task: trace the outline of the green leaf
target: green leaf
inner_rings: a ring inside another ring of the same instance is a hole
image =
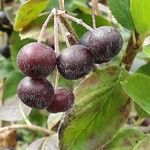
[[[149,76],[150,76],[150,63],[148,63],[146,64],[141,66],[136,72],[139,73]]]
[[[131,128],[129,129],[124,129],[120,130],[118,134],[115,137],[110,143],[106,145],[105,150],[130,150],[136,145],[138,145],[136,144],[147,136],[142,132],[137,130],[138,129]]]
[[[147,64],[146,64],[140,67],[136,72],[137,73],[139,73],[145,75],[150,76],[150,63],[149,63]],[[134,105],[137,112],[139,116],[143,118],[143,117],[146,118],[150,117],[150,115],[142,109],[139,105],[135,103],[135,105]]]
[[[88,1],[89,0],[81,0],[83,1],[79,0],[66,0],[65,3],[66,6],[68,10],[72,11],[78,9],[85,13],[89,13],[90,15],[91,11],[88,7],[87,5]]]
[[[150,137],[147,137],[145,138],[138,143],[132,150],[149,150],[150,146]]]
[[[29,116],[29,121],[30,119],[32,123],[39,126],[44,126],[47,118],[48,117],[44,114],[45,113],[36,109],[32,109],[32,110]]]
[[[88,7],[86,2],[82,3],[84,2],[80,0],[76,1],[78,0],[73,0],[73,5],[78,9],[84,13],[89,14],[91,14],[91,9]],[[89,2],[87,0],[85,1]]]
[[[13,35],[12,33],[10,44],[11,44],[10,49],[11,47],[11,55],[12,63],[15,68],[15,69],[19,69],[18,68],[16,64],[16,60],[17,54],[22,47],[28,43],[36,41],[35,40],[27,38],[29,39],[27,39],[21,40],[21,39],[18,33],[17,32],[13,32]]]
[[[131,12],[131,13],[135,27],[138,33],[142,34],[144,36],[148,35],[150,32],[150,20],[149,22],[150,18],[150,1],[148,0],[131,0],[130,6]]]
[[[20,35],[21,39],[22,41],[22,39],[31,38],[37,40],[38,40],[38,37],[41,30],[43,24],[48,16],[49,15],[44,15],[40,16],[29,24],[25,29],[21,31],[19,35]],[[47,27],[44,33],[44,36],[42,37],[42,41],[46,40],[51,33],[53,36],[53,19],[51,19],[50,22],[49,22]]]
[[[120,24],[124,27],[130,30],[133,30],[134,28],[134,26],[130,10],[130,0],[107,0],[108,2],[109,7],[113,15]]]
[[[72,25],[75,31],[79,37],[79,39],[82,35],[83,37],[83,34],[88,30],[86,29],[82,26],[74,22],[72,22]],[[96,25],[97,27],[104,26],[104,25],[111,26],[111,23],[102,17],[100,16],[96,16]],[[92,18],[90,14],[81,14],[77,16],[76,17],[81,19],[86,23],[91,26],[92,26],[93,22],[92,24]]]
[[[48,4],[45,10],[46,11],[50,11],[54,8],[59,8],[59,5],[57,0],[49,0]]]
[[[9,97],[14,96],[16,93],[17,88],[18,84],[20,81],[24,76],[19,72],[14,70],[15,71],[11,71],[8,75],[4,83],[3,100],[4,99],[5,99]]]
[[[102,146],[108,142],[116,133],[125,122],[130,112],[131,104],[127,95],[123,91],[121,87],[120,81],[123,81],[127,77],[127,73],[124,69],[113,66],[111,67],[105,68],[98,70],[88,77],[76,88],[75,93],[76,101],[73,109],[67,115],[60,134],[60,145],[62,150],[79,150],[92,149],[96,149],[96,146]]]
[[[138,114],[139,117],[144,118],[149,118],[150,116],[147,112],[146,112],[136,103],[134,103],[134,105],[135,109]]]
[[[61,76],[60,77],[59,82],[59,86],[62,87],[68,87],[69,89],[73,89],[74,85],[75,85],[75,81],[73,80],[68,80],[64,78]]]
[[[28,25],[39,16],[40,13],[45,9],[48,4],[48,0],[29,0],[27,1],[21,5],[21,6],[18,11],[15,19],[14,28],[16,31],[20,31]]]
[[[77,9],[81,10],[82,12],[89,13],[90,10],[87,5],[88,0],[66,0],[64,1],[65,3],[65,9],[68,11],[72,12],[76,10]],[[59,8],[59,5],[57,0],[49,0],[49,2],[47,8],[43,11],[50,11],[54,8]]]
[[[150,91],[149,93],[150,85],[150,77],[148,76],[147,76],[140,74],[135,74],[133,75],[132,75],[122,83],[123,88],[125,91],[129,96],[134,101],[145,111],[149,114],[150,114]]]
[[[0,56],[0,79],[3,78],[7,77],[9,73],[10,72],[15,69],[13,67],[13,65],[12,67],[11,61]]]
[[[150,44],[143,47],[143,51],[149,58],[150,56]]]

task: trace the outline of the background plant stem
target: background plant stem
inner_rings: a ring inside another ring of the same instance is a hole
[[[0,128],[0,133],[5,131],[8,130],[24,129],[25,129],[33,131],[37,131],[45,135],[51,135],[50,131],[49,130],[38,126],[32,125],[26,125],[22,124],[24,125],[18,124],[14,124],[16,125],[12,125],[5,127]]]

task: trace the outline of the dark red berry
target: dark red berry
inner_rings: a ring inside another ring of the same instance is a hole
[[[51,73],[54,69],[56,65],[56,59],[57,61],[56,55],[53,49],[50,47],[44,44],[40,43],[32,42],[34,43],[30,43],[22,47],[17,56],[17,63],[19,68],[25,75],[36,78],[45,77],[51,74]]]
[[[115,29],[111,27],[107,26],[102,26],[104,27],[100,27],[92,31],[89,37],[89,49],[94,56],[95,58],[95,62],[98,63],[106,62],[110,60],[119,53],[121,49],[123,44],[123,40],[121,34]]]
[[[85,45],[83,46],[89,47],[89,39],[91,32],[89,31],[87,32],[82,36],[80,40],[80,44]]]
[[[5,47],[0,50],[3,57],[4,56],[5,58],[9,58],[10,56],[10,51],[9,47]]]
[[[9,3],[13,1],[14,0],[4,0],[5,3]]]
[[[68,110],[73,105],[75,97],[74,96],[73,92],[70,90],[66,88],[57,88],[59,89],[55,89],[55,94],[53,100],[53,102],[48,106],[47,110],[51,113],[64,112]]]
[[[150,126],[150,118],[146,118],[141,124],[141,126],[146,126],[144,127]]]
[[[0,11],[0,26],[3,26],[1,27],[6,26],[10,26],[10,22],[5,12],[4,11]]]
[[[80,45],[74,45],[67,48],[63,51],[63,52],[59,54],[57,62],[57,66],[60,73],[64,78],[71,80],[73,80],[81,78],[88,74],[91,70],[93,66],[93,57],[91,53],[90,53],[88,48],[84,46]]]
[[[47,106],[51,104],[54,94],[54,90],[52,85],[48,80],[44,79],[33,79],[29,77],[25,77],[25,78],[21,80],[18,86],[18,96],[24,104],[25,104],[30,107],[38,109],[45,109]]]
[[[80,40],[80,44],[85,45],[83,46],[89,47],[89,39],[91,32],[89,31],[87,32],[82,36]],[[108,62],[105,60],[106,61],[102,61],[98,60],[95,56],[94,58],[94,62],[98,64],[100,64],[104,62]]]

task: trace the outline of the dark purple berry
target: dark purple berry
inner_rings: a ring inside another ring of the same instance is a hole
[[[80,40],[80,44],[85,45],[83,46],[89,47],[89,39],[91,32],[89,31],[87,32],[82,36]]]
[[[89,39],[91,32],[89,31],[87,32],[82,36],[80,40],[80,44],[85,45],[83,46],[89,47]],[[102,61],[98,60],[95,56],[94,58],[94,62],[98,64],[100,64],[104,62],[108,62],[106,61]]]
[[[141,126],[146,126],[144,127],[150,126],[150,118],[146,118],[141,124]]]
[[[85,45],[83,46],[89,47],[89,39],[91,32],[89,31],[87,32],[82,36],[80,40],[80,44]],[[94,62],[98,64],[100,64],[104,62],[107,62],[105,61],[100,61],[96,58],[94,56]]]
[[[18,86],[18,96],[24,104],[25,104],[30,107],[38,109],[45,109],[47,106],[51,104],[54,94],[54,90],[52,85],[48,80],[44,79],[33,79],[29,77],[25,77],[25,78],[21,80]]]
[[[22,47],[17,56],[17,63],[19,68],[25,75],[36,78],[45,77],[51,74],[54,69],[56,65],[56,59],[57,61],[56,55],[53,49],[50,47],[46,45],[41,43],[33,42],[34,43],[30,43]]]
[[[57,88],[59,89],[55,89],[55,96],[54,94],[53,102],[48,106],[47,110],[51,113],[64,112],[68,110],[73,105],[75,97],[74,96],[73,92],[71,90],[64,88]]]
[[[14,0],[4,0],[4,3],[9,3],[13,1]]]
[[[5,47],[1,49],[1,52],[2,56],[6,57],[4,58],[9,58],[10,56],[10,48],[9,47]]]
[[[100,27],[92,31],[89,37],[89,49],[94,56],[95,58],[95,62],[98,63],[106,62],[110,60],[119,53],[121,49],[123,44],[123,40],[121,34],[115,29],[111,27],[107,26],[102,26],[104,27]]]
[[[4,11],[0,11],[0,26],[3,26],[1,27],[6,26],[10,26],[10,22],[5,12]]]
[[[88,74],[91,70],[93,66],[93,57],[91,53],[90,53],[88,48],[84,46],[80,45],[74,45],[67,48],[63,51],[63,52],[59,54],[57,62],[57,66],[60,73],[64,78],[71,80],[75,80],[83,77]]]

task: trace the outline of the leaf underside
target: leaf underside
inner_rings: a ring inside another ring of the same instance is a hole
[[[129,115],[131,104],[129,99],[127,95],[123,91],[121,87],[120,81],[124,80],[127,76],[127,72],[124,69],[113,66],[112,67],[104,68],[95,72],[87,78],[76,88],[75,92],[76,102],[73,109],[68,113],[66,117],[60,133],[60,146],[62,150],[78,150],[93,149],[97,147],[101,147],[109,141],[124,123]]]

